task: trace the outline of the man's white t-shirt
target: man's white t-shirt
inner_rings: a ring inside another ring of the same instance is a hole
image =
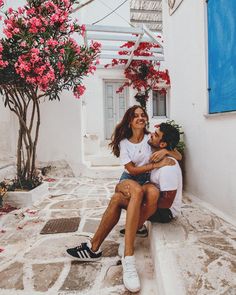
[[[171,210],[173,217],[177,217],[179,214],[181,210],[182,202],[182,173],[179,165],[177,161],[173,158],[170,159],[173,159],[176,163],[176,164],[172,166],[165,166],[161,168],[152,170],[150,179],[152,183],[153,183],[159,188],[161,192],[164,191],[168,191],[177,190],[175,198],[170,208],[169,209]]]
[[[150,158],[152,153],[151,147],[148,143],[149,137],[149,135],[145,134],[143,140],[139,143],[133,143],[131,142],[127,139],[123,139],[120,143],[120,161],[122,165],[125,165],[130,162],[133,162],[135,166],[139,167],[149,163]]]

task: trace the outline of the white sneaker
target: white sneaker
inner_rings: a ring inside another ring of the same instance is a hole
[[[126,288],[131,292],[138,292],[140,289],[140,282],[138,274],[136,268],[135,261],[135,257],[133,256],[127,256],[123,258],[122,257],[123,275],[123,282]]]

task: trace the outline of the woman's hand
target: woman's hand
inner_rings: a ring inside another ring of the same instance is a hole
[[[154,152],[150,158],[150,162],[158,162],[162,160],[168,153],[169,152],[165,149],[161,149],[161,150]]]
[[[154,170],[156,168],[160,168],[166,166],[170,166],[175,165],[175,161],[173,159],[169,158],[165,157],[167,158],[165,158],[157,163],[154,163],[153,166]]]

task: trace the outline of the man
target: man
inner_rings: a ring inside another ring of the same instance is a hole
[[[81,261],[95,261],[101,258],[102,253],[99,247],[115,225],[119,220],[122,209],[126,209],[128,214],[130,206],[141,206],[139,221],[139,228],[146,220],[168,222],[178,215],[181,204],[181,199],[182,183],[181,172],[177,161],[173,159],[173,166],[166,166],[162,168],[153,170],[151,174],[151,179],[156,185],[149,183],[144,185],[142,191],[139,186],[135,181],[129,180],[125,180],[118,185],[118,190],[113,196],[103,216],[100,224],[94,236],[90,242],[84,243],[74,248],[68,249],[67,253]],[[151,135],[149,143],[156,150],[160,150],[165,148],[171,150],[175,148],[179,140],[179,131],[168,123],[162,123]],[[123,274],[123,279],[125,287],[132,292],[136,292],[140,290],[140,280],[136,269],[134,255],[134,245],[127,245],[126,243],[125,248],[124,257],[122,258]],[[127,197],[135,191],[136,198],[131,198]],[[146,195],[145,202],[141,203],[143,194]],[[161,194],[158,202],[159,193],[156,187],[160,188]]]

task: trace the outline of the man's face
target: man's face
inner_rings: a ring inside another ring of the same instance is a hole
[[[156,132],[151,133],[150,140],[149,139],[149,144],[153,147],[158,148],[162,148],[166,147],[166,143],[164,142],[162,142],[163,132],[160,131],[160,128],[158,128],[154,131]]]

